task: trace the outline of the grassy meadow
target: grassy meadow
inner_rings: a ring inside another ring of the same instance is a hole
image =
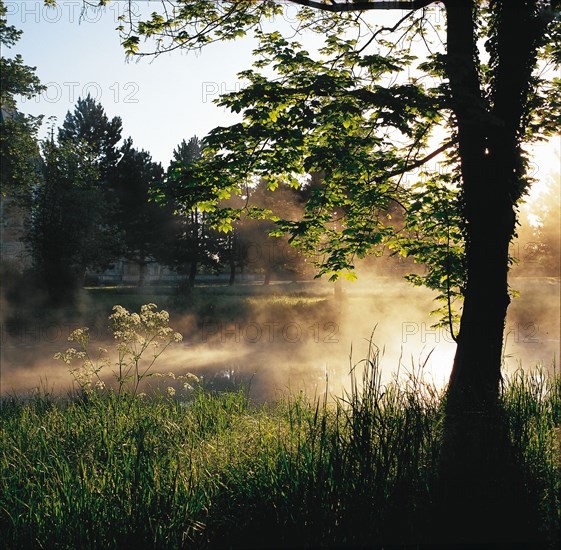
[[[121,390],[88,384],[62,396],[40,390],[26,396],[4,395],[0,405],[0,540],[5,548],[330,548],[447,547],[453,542],[442,528],[443,521],[439,470],[443,437],[445,393],[413,376],[401,383],[382,383],[380,357],[373,347],[369,356],[351,368],[350,390],[337,398],[294,392],[260,404],[249,398],[249,388],[242,386],[225,391],[197,383],[184,392],[166,389],[147,395],[134,390],[135,370]],[[518,542],[521,548],[557,548],[561,540],[561,376],[546,376],[538,370],[532,373],[519,372],[505,379],[500,400],[517,469],[513,482],[524,486],[528,523],[523,525],[500,524],[508,548]],[[326,289],[301,286],[288,296],[274,287],[200,287],[190,296],[178,296],[161,290],[91,289],[83,300],[91,318],[106,316],[116,302],[135,310],[151,300],[173,312],[227,320],[234,314],[241,318],[259,303],[279,315],[294,310],[303,318],[333,311],[335,301]]]
[[[412,379],[407,386],[379,385],[375,360],[358,366],[353,392],[329,406],[320,398],[311,400],[301,394],[256,407],[242,389],[231,393],[194,390],[189,399],[181,400],[164,395],[148,397],[117,396],[114,392],[93,392],[62,399],[37,395],[31,399],[3,398],[1,410],[2,426],[0,449],[0,533],[5,548],[209,548],[376,547],[427,544],[439,542],[440,518],[434,513],[438,502],[438,469],[443,420],[443,396]],[[538,520],[523,542],[554,548],[558,545],[561,508],[560,449],[561,379],[519,374],[505,385],[502,397],[513,448]]]

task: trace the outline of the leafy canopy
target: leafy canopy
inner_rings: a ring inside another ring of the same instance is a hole
[[[256,50],[254,67],[239,74],[247,84],[239,91],[222,96],[217,103],[243,115],[241,123],[214,129],[205,139],[204,156],[199,162],[178,166],[169,176],[185,208],[203,208],[218,227],[227,227],[244,216],[273,219],[278,227],[272,234],[290,234],[290,242],[316,259],[320,275],[327,274],[334,279],[343,274],[352,278],[356,259],[390,248],[393,253],[411,257],[429,267],[427,273],[410,277],[415,284],[424,284],[441,291],[441,298],[451,303],[461,292],[463,275],[462,236],[458,221],[457,154],[454,132],[445,127],[450,116],[448,93],[441,80],[438,54],[425,61],[425,72],[419,73],[410,43],[419,34],[429,38],[424,17],[411,18],[405,42],[398,45],[383,39],[377,48],[370,47],[360,38],[365,24],[346,15],[323,18],[304,13],[302,21],[325,40],[315,55],[309,52],[297,40],[285,38],[279,31],[255,30],[260,43]],[[302,218],[286,220],[285,213],[246,204],[238,208],[221,208],[219,203],[232,196],[249,197],[257,181],[264,179],[271,190],[284,183],[300,189],[308,197]],[[446,174],[433,171],[418,174],[418,180],[404,175],[445,152],[449,155],[440,159],[451,164]],[[313,186],[307,181],[313,173],[321,175],[321,183]],[[440,125],[438,142],[434,136]]]
[[[2,195],[7,194],[8,190],[21,201],[28,199],[29,189],[38,181],[39,177],[37,133],[43,117],[34,117],[20,113],[17,109],[17,96],[31,98],[44,89],[35,73],[35,68],[25,65],[22,56],[18,54],[11,58],[5,56],[6,50],[14,46],[21,37],[22,32],[7,23],[7,9],[3,0],[0,0],[0,44],[2,51],[0,63],[0,184]]]
[[[240,216],[267,217],[277,222],[278,232],[289,232],[292,243],[317,256],[320,273],[338,275],[353,268],[355,259],[380,252],[382,245],[428,266],[426,274],[409,277],[413,281],[440,290],[447,303],[463,292],[465,222],[457,143],[458,123],[452,109],[444,42],[438,23],[445,18],[442,8],[426,9],[431,1],[361,2],[294,0],[288,2],[243,0],[215,2],[200,0],[162,1],[163,9],[141,20],[123,16],[120,28],[124,48],[129,55],[152,55],[180,48],[196,50],[208,43],[235,39],[253,31],[259,40],[254,67],[239,74],[247,84],[241,91],[224,95],[217,103],[241,114],[242,121],[227,128],[215,128],[205,140],[202,160],[175,168],[168,177],[185,208],[197,208],[225,230]],[[522,114],[510,118],[521,125],[516,130],[520,142],[547,138],[560,128],[560,81],[547,68],[558,68],[561,60],[560,1],[534,1],[531,6],[532,23],[543,29],[529,67],[529,100],[521,106]],[[475,53],[483,112],[500,118],[497,87],[507,55],[500,40],[502,0],[474,5],[476,44],[485,46]],[[248,197],[250,188],[263,177],[272,190],[282,182],[304,189],[309,196],[303,217],[297,220],[283,219],[283,213],[260,208],[221,208],[217,205],[232,196]],[[408,8],[412,11],[395,17],[395,26],[382,27],[368,10]],[[287,4],[301,5],[292,27],[283,35],[273,17],[281,16]],[[294,37],[305,30],[324,42],[317,52],[308,52]],[[520,165],[513,201],[523,196],[530,182]],[[306,178],[311,173],[322,174],[322,184],[307,189]]]

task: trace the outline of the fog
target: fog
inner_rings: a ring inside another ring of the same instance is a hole
[[[369,348],[378,349],[383,379],[414,374],[441,387],[447,382],[456,348],[447,330],[430,328],[436,320],[427,314],[434,306],[434,294],[426,289],[416,288],[399,278],[385,276],[363,277],[357,282],[344,282],[341,300],[335,297],[332,284],[321,282],[272,284],[268,287],[255,287],[239,300],[245,307],[232,310],[230,315],[213,314],[213,309],[222,302],[219,292],[207,306],[208,311],[198,315],[172,312],[170,325],[184,335],[184,341],[171,346],[160,358],[153,369],[159,372],[194,373],[214,387],[223,388],[245,384],[255,400],[275,399],[284,392],[304,390],[310,394],[325,392],[326,380],[330,394],[339,395],[349,386],[349,369],[368,356]],[[2,354],[1,393],[25,392],[39,386],[44,390],[62,394],[72,387],[72,379],[65,364],[52,358],[53,354],[71,345],[65,340],[70,331],[82,325],[90,326],[92,348],[113,346],[102,312],[92,313],[87,300],[81,307],[85,319],[68,321],[62,314],[58,320],[46,322],[30,318],[18,323],[7,320],[2,323]],[[505,363],[507,370],[512,371],[520,367],[532,368],[539,364],[549,369],[559,356],[559,310],[560,296],[559,277],[516,277],[510,283],[522,294],[510,305],[506,328]],[[106,370],[104,379],[111,384],[111,374]]]
[[[196,288],[191,298],[176,300],[172,290],[145,289],[146,296],[125,296],[138,304],[152,302],[170,310],[170,325],[184,336],[183,342],[171,346],[153,367],[157,372],[194,373],[211,387],[226,388],[245,385],[256,400],[274,399],[284,392],[304,390],[311,394],[324,392],[327,383],[329,393],[340,395],[349,385],[351,367],[364,361],[372,350],[378,350],[383,380],[414,375],[440,387],[444,386],[450,374],[456,346],[447,329],[431,327],[439,320],[428,313],[436,308],[433,291],[412,286],[402,278],[411,267],[382,257],[357,265],[358,281],[341,283],[341,296],[336,296],[333,284],[325,281],[273,282],[266,286],[256,283]],[[511,255],[517,260],[509,275],[509,285],[516,295],[509,306],[505,329],[504,364],[507,374],[519,368],[532,369],[539,365],[550,371],[559,363],[561,302],[559,269],[560,216],[558,179],[552,177],[546,190],[521,207],[518,237],[512,244]],[[90,327],[92,351],[101,346],[112,350],[115,344],[107,327],[107,315],[123,296],[117,294],[98,299],[95,292],[83,292],[76,307],[55,310],[35,309],[25,297],[29,293],[16,274],[11,286],[17,290],[10,298],[3,280],[0,327],[0,392],[4,395],[14,392],[23,394],[36,388],[63,394],[72,388],[72,378],[65,363],[53,359],[53,354],[71,346],[66,337],[72,330],[84,326]],[[107,368],[103,379],[110,385],[113,378]]]

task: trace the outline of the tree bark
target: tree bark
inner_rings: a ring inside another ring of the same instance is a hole
[[[449,386],[451,403],[458,398],[465,407],[481,412],[495,407],[499,389],[504,326],[509,303],[508,286],[508,249],[515,232],[516,217],[515,206],[521,194],[522,164],[519,141],[523,115],[535,53],[535,27],[529,3],[522,0],[505,2],[497,15],[498,51],[499,58],[491,106],[484,100],[477,72],[477,54],[473,21],[473,1],[449,0],[446,4],[448,41],[447,70],[452,92],[453,110],[456,117],[461,161],[463,206],[465,223],[467,274],[466,290],[455,359]]]
[[[508,265],[507,258],[503,258],[504,238],[496,241],[503,220],[505,204],[500,199],[502,182],[493,180],[489,171],[486,134],[490,119],[481,90],[476,64],[477,54],[472,1],[450,0],[446,3],[447,23],[447,71],[452,93],[452,106],[457,124],[462,180],[462,195],[465,223],[467,273],[466,290],[455,359],[449,387],[450,397],[466,399],[476,410],[487,400],[492,401],[498,390],[503,327],[508,301],[506,270]]]
[[[462,181],[462,202],[465,224],[467,279],[457,348],[447,394],[447,413],[442,460],[442,504],[450,537],[465,543],[493,543],[519,541],[530,521],[526,497],[522,487],[516,484],[516,469],[499,409],[503,336],[507,310],[510,301],[508,290],[509,245],[515,233],[516,203],[521,193],[523,177],[520,144],[522,120],[535,53],[535,37],[532,26],[531,2],[520,0],[497,2],[495,13],[497,55],[493,97],[485,99],[479,79],[474,17],[474,1],[448,0],[446,4],[447,24],[447,72],[452,94],[452,107],[457,123]]]

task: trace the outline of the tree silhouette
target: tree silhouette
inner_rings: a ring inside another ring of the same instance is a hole
[[[104,107],[89,95],[85,98],[79,98],[73,112],[68,112],[58,134],[59,142],[82,140],[86,142],[95,155],[94,160],[99,170],[102,181],[106,186],[108,180],[120,157],[120,152],[117,145],[121,139],[122,122],[119,116],[110,120],[105,112]]]
[[[94,155],[83,141],[57,143],[52,139],[43,144],[43,177],[41,183],[36,189],[28,236],[32,254],[33,268],[51,303],[58,304],[72,302],[88,268],[99,269],[107,266],[114,256],[114,236],[105,226],[105,205],[99,183],[99,174]]]
[[[179,196],[180,191],[173,183],[169,175],[185,169],[201,156],[202,144],[197,136],[193,136],[187,143],[184,139],[173,152],[173,159],[168,170],[168,176],[154,192],[154,196],[162,203],[179,213],[175,218],[172,228],[164,241],[166,245],[160,247],[158,254],[159,260],[179,272],[187,274],[187,287],[188,291],[194,287],[198,268],[201,265],[217,268],[219,261],[219,244],[216,233],[208,225],[205,212],[197,208],[188,210],[184,208]],[[197,191],[196,183],[192,182],[195,187],[187,191],[195,195]],[[181,193],[186,191],[182,188]]]
[[[166,237],[170,230],[169,226],[173,223],[173,211],[150,200],[151,190],[163,179],[164,171],[160,164],[153,161],[150,154],[144,150],[140,151],[134,148],[132,139],[128,138],[121,149],[121,157],[112,177],[112,185],[115,191],[118,203],[115,222],[120,232],[120,248],[122,256],[126,259],[137,264],[140,271],[138,285],[144,286],[147,266],[156,261],[160,247],[169,240]]]
[[[2,195],[8,194],[28,204],[30,199],[30,190],[40,177],[39,147],[37,139],[37,132],[43,117],[35,117],[18,112],[16,97],[32,98],[44,89],[35,73],[35,68],[25,65],[20,54],[12,58],[8,58],[3,54],[0,58],[0,72],[2,76],[0,83],[0,187]],[[7,11],[4,1],[0,0],[0,43],[3,49],[12,48],[18,41],[23,33],[7,23]]]
[[[244,114],[244,121],[229,128],[216,128],[206,139],[208,158],[201,173],[183,173],[185,178],[199,177],[201,191],[198,201],[185,197],[185,204],[204,204],[239,191],[249,176],[277,177],[298,186],[293,175],[318,170],[326,172],[322,193],[315,194],[302,221],[283,227],[293,233],[294,242],[332,235],[325,271],[352,268],[351,257],[364,255],[385,237],[385,229],[371,213],[395,199],[396,179],[447,151],[460,191],[459,203],[467,269],[458,347],[449,389],[449,403],[460,402],[463,409],[489,411],[495,409],[500,379],[502,336],[508,302],[508,246],[515,230],[517,202],[528,188],[523,142],[543,138],[556,130],[559,117],[559,81],[538,75],[538,58],[557,65],[561,59],[559,0],[494,0],[484,7],[473,1],[448,0],[442,3],[446,37],[442,49],[428,55],[413,68],[412,39],[429,40],[426,8],[432,1],[335,1],[291,0],[304,8],[299,13],[301,27],[326,37],[320,59],[314,59],[296,42],[284,39],[278,31],[265,33],[258,28],[264,17],[282,14],[283,4],[273,1],[208,3],[196,0],[165,17],[155,13],[150,21],[120,27],[127,54],[147,55],[177,48],[194,49],[205,43],[235,39],[254,29],[260,41],[255,68],[269,67],[276,75],[268,78],[255,69],[240,73],[249,83],[243,90],[223,96],[219,104]],[[390,28],[365,24],[364,12],[381,9],[411,9]],[[328,225],[333,222],[323,211],[324,204],[344,206],[346,218],[339,234]],[[428,137],[437,126],[448,133],[441,146],[430,152]],[[157,51],[140,52],[140,36],[157,37]],[[351,32],[363,29],[367,38],[349,38]],[[489,63],[482,61],[481,43],[489,53]],[[399,29],[401,41],[393,38]]]
[[[52,303],[71,302],[75,297],[76,291],[82,282],[87,269],[103,269],[118,257],[121,244],[116,220],[117,204],[114,186],[112,181],[120,154],[117,145],[121,137],[121,120],[117,117],[109,121],[102,106],[89,97],[78,100],[74,112],[68,112],[62,127],[58,129],[58,140],[55,140],[53,127],[50,138],[43,144],[43,172],[41,180],[35,189],[29,230],[27,238],[31,249],[33,266]]]

